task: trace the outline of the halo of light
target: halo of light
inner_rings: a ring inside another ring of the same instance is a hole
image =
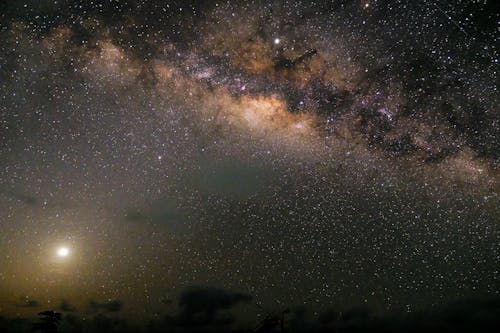
[[[70,251],[69,250],[67,247],[60,247],[57,251],[57,255],[60,257],[66,257],[68,256]]]

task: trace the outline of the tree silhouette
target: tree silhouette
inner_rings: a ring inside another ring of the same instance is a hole
[[[40,315],[39,322],[34,323],[32,329],[33,332],[40,331],[43,333],[54,333],[58,332],[57,326],[61,320],[62,314],[50,310],[38,313],[39,317]]]

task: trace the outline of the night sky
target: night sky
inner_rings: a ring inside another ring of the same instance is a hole
[[[315,319],[326,309],[344,310],[361,307],[374,314],[407,313],[441,307],[460,299],[500,298],[500,181],[499,4],[495,0],[343,1],[0,1],[0,318],[28,317],[50,308],[77,319],[114,316],[138,323],[169,320],[173,326],[197,314],[209,324],[227,319],[251,326],[266,312],[290,308],[298,326],[304,316]]]

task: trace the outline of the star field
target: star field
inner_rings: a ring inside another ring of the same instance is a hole
[[[232,1],[222,2],[180,1],[6,2],[0,9],[0,314],[23,316],[35,309],[59,307],[84,315],[85,311],[123,311],[140,320],[158,318],[183,308],[183,292],[196,285],[235,291],[234,304],[249,300],[271,310],[299,306],[316,315],[328,307],[341,310],[361,305],[377,313],[406,312],[439,306],[464,297],[499,297],[500,287],[499,113],[498,70],[498,13],[491,1],[374,1]],[[250,304],[241,317],[247,320],[260,310]]]

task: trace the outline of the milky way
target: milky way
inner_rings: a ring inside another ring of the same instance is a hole
[[[205,286],[238,291],[252,296],[255,303],[271,309],[299,305],[311,309],[364,305],[375,311],[421,308],[468,296],[499,296],[499,187],[500,129],[496,16],[488,13],[490,4],[438,1],[336,1],[313,4],[286,2],[236,2],[220,3],[136,1],[84,4],[71,1],[67,4],[5,4],[0,23],[0,288],[0,310],[15,314],[31,308],[18,305],[32,298],[44,306],[68,302],[78,308],[107,309],[101,302],[119,300],[128,309],[146,316],[174,311],[165,299],[174,299],[189,286]],[[51,255],[61,245],[72,250],[64,261]]]

